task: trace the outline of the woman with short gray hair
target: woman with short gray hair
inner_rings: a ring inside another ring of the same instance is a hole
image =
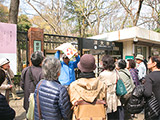
[[[47,58],[43,61],[42,68],[42,72],[45,78],[45,79],[53,81],[51,80],[57,80],[58,76],[59,75],[60,75],[61,64],[59,60],[58,59],[54,59],[49,57]],[[59,73],[59,74],[56,73],[60,72]]]
[[[68,93],[67,94],[67,89],[63,86],[62,86],[58,80],[58,78],[60,74],[61,65],[59,59],[49,57],[45,59],[44,60],[42,64],[42,72],[44,76],[44,79],[43,79],[37,84],[34,95],[35,100],[35,104],[34,115],[35,120],[39,120],[40,118],[38,110],[38,106],[36,96],[37,98],[37,91],[39,95],[39,102],[41,114],[41,118],[47,120],[68,120],[70,116],[71,110],[70,112],[71,106]],[[38,88],[38,92],[37,90]]]

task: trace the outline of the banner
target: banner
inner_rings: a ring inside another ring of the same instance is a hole
[[[16,24],[1,23],[0,21],[0,58],[3,58],[4,57],[9,59],[10,60],[10,64],[12,71],[13,69],[14,74],[18,73],[17,72],[17,54],[16,56],[17,48],[17,31],[16,27],[17,28]]]

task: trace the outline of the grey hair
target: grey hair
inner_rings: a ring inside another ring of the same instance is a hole
[[[59,60],[55,58],[48,57],[46,58],[45,58],[42,64],[42,72],[44,76],[45,79],[47,80],[54,81],[52,80],[57,80],[58,78],[57,73],[60,72],[61,68],[61,64]]]

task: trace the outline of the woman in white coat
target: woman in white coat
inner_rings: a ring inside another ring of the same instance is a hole
[[[119,76],[117,71],[115,69],[115,65],[114,60],[111,56],[107,55],[105,55],[102,59],[104,71],[100,73],[99,77],[100,81],[104,82],[107,88],[107,96],[106,94],[107,98],[106,101],[108,106],[107,107],[107,112],[106,110],[107,114],[108,120],[122,120],[124,119],[123,108],[121,106],[120,100],[118,96],[116,94],[116,84],[118,77]]]

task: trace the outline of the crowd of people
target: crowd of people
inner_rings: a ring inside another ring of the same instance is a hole
[[[146,68],[143,55],[138,54],[135,58],[135,60],[131,59],[123,60],[125,59],[119,59],[115,61],[115,59],[108,55],[104,55],[101,60],[102,62],[103,70],[97,78],[94,72],[96,68],[96,62],[94,56],[90,54],[85,54],[80,57],[77,52],[74,56],[75,56],[75,61],[71,61],[64,53],[62,56],[62,61],[60,61],[60,51],[57,51],[54,57],[44,57],[43,53],[39,51],[35,51],[31,56],[32,67],[31,65],[23,69],[21,76],[21,87],[24,91],[24,108],[28,114],[29,108],[29,98],[32,92],[34,95],[34,101],[35,103],[34,108],[33,119],[37,120],[41,119],[48,120],[91,120],[106,120],[104,119],[113,120],[128,120],[133,119],[137,115],[128,111],[127,108],[128,101],[130,100],[134,90],[139,86],[143,86],[144,90],[143,95],[145,99],[150,98],[154,93],[154,95],[160,107],[160,97],[159,93],[160,77],[160,56],[152,56],[149,60]],[[1,89],[0,98],[0,118],[3,118],[7,120],[14,119],[15,115],[15,111],[9,106],[9,90],[13,91],[12,89],[14,85],[9,82],[11,78],[8,80],[9,68],[4,70],[4,66],[10,62],[4,57],[0,62],[0,91]],[[126,94],[121,96],[117,95],[116,86],[117,88],[117,82],[120,78],[122,80],[124,85],[127,92]],[[76,81],[74,70],[77,66],[80,71],[80,73]],[[151,118],[144,117],[146,119],[151,119],[160,120],[160,114]],[[4,95],[3,92],[5,89],[6,93]],[[7,87],[2,87],[5,85]]]

